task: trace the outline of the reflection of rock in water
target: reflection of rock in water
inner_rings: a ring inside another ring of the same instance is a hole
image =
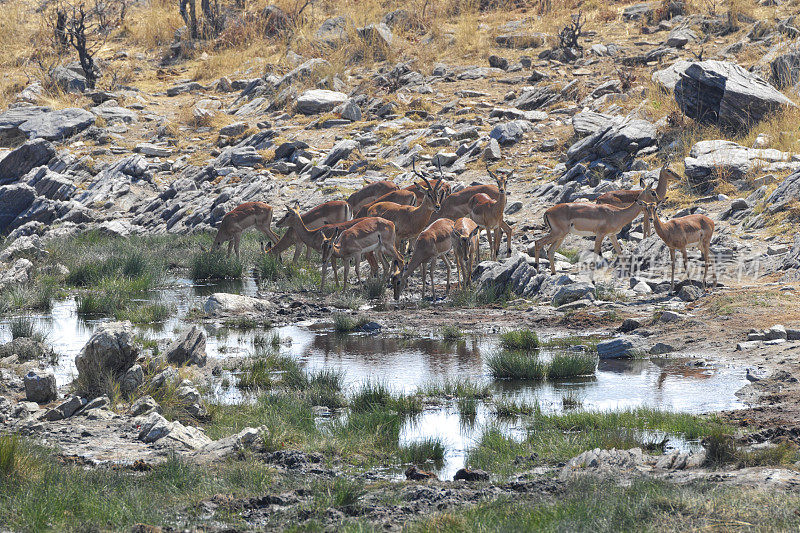
[[[700,379],[704,380],[713,377],[715,373],[714,369],[704,365],[697,366],[688,361],[664,360],[653,360],[654,364],[659,367],[661,371],[657,383],[660,389],[668,377],[674,377],[688,379]]]

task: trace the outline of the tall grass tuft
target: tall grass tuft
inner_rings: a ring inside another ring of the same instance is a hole
[[[503,333],[500,337],[500,345],[507,350],[517,350],[530,351],[540,347],[540,342],[537,333],[527,329],[522,330],[516,330]]]
[[[11,320],[9,325],[12,337],[12,339],[23,338],[34,338],[36,334],[36,330],[33,321],[24,317],[19,317]]]
[[[442,466],[444,459],[445,447],[440,438],[427,438],[420,441],[413,442],[399,447],[399,457],[403,463],[422,464],[431,461],[438,467]]]
[[[362,316],[354,316],[343,313],[335,313],[333,316],[333,322],[334,328],[337,333],[350,333],[358,331],[366,324],[369,322],[369,318]]]
[[[448,324],[440,328],[440,333],[444,341],[448,341],[450,342],[459,340],[463,337],[463,333],[460,328],[456,325],[452,324]]]
[[[541,361],[537,354],[518,351],[513,351],[503,350],[489,357],[487,364],[488,364],[490,373],[494,379],[513,379],[520,380],[541,381],[545,379],[547,375],[547,364]]]
[[[194,255],[191,265],[191,279],[196,280],[223,279],[238,279],[242,277],[243,271],[242,263],[234,256],[226,257],[226,254],[220,250],[212,250]]]
[[[595,356],[591,354],[579,352],[556,353],[547,365],[547,379],[554,380],[565,379],[594,374],[597,362]]]
[[[20,438],[16,435],[2,435],[0,438],[0,487],[5,482],[9,481],[25,473],[28,468],[29,456]]]

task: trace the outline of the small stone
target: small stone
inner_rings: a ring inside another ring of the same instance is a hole
[[[683,318],[679,313],[672,311],[666,310],[668,311],[663,311],[659,320],[664,323],[670,323],[679,321]]]
[[[454,476],[454,481],[462,480],[469,481],[489,481],[489,474],[485,471],[478,469],[474,469],[462,468],[458,470]]]
[[[619,331],[624,332],[628,332],[632,331],[641,327],[641,322],[634,318],[628,318],[624,320],[619,328]]]
[[[652,355],[660,355],[670,353],[675,351],[675,349],[672,345],[660,342],[654,345],[648,352]]]
[[[71,417],[74,414],[88,402],[84,399],[77,396],[71,396],[57,406],[47,411],[45,415],[45,420],[52,421],[60,420]]]
[[[53,372],[47,371],[31,370],[23,379],[27,401],[43,404],[55,400],[57,396],[56,380]]]
[[[150,395],[144,396],[136,400],[131,406],[130,411],[132,416],[144,416],[154,412],[161,414],[161,407]]]
[[[766,340],[786,340],[788,335],[786,330],[783,325],[775,325],[765,331]]]
[[[702,297],[704,293],[703,289],[694,285],[684,285],[678,293],[678,297],[682,300],[688,302],[692,302],[697,300]]]

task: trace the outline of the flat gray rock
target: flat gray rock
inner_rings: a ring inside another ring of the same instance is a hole
[[[62,140],[82,131],[94,123],[95,115],[88,111],[78,108],[67,108],[51,111],[37,115],[22,123],[17,128],[31,139],[41,138],[48,140]]]

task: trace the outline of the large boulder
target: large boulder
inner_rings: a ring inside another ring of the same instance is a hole
[[[47,164],[56,154],[56,149],[51,143],[43,139],[35,139],[24,143],[10,152],[4,157],[0,158],[0,185],[9,183],[17,180],[21,177],[25,175],[34,168]]]
[[[83,93],[87,88],[87,81],[84,75],[73,70],[62,66],[56,66],[51,72],[51,80],[63,91],[69,93]]]
[[[348,158],[353,151],[359,149],[359,142],[352,140],[346,139],[337,143],[330,151],[322,162],[322,166],[333,166],[341,160]]]
[[[769,114],[776,111],[782,107],[795,106],[793,102],[764,80],[734,63],[713,60],[694,62],[685,69],[675,86],[674,97],[683,112],[689,117],[704,123],[716,125],[726,130],[735,131],[746,130]]]
[[[44,113],[51,111],[51,108],[40,106],[25,105],[23,106],[13,107],[0,114],[0,140],[4,140],[20,136],[23,133],[18,129],[19,125],[27,121]],[[0,179],[2,179],[2,173],[0,173]]]
[[[119,378],[135,364],[139,351],[134,341],[134,330],[130,321],[103,324],[94,332],[87,343],[76,357],[75,362],[78,372],[78,379],[86,389],[84,393],[91,394],[96,393],[108,378]]]
[[[348,38],[347,31],[348,21],[346,17],[342,16],[336,16],[326,20],[321,24],[316,33],[317,40],[331,47],[337,47],[347,42]]]
[[[586,298],[593,298],[595,293],[595,286],[590,282],[583,281],[561,286],[553,297],[552,300],[552,304],[557,307],[566,304],[571,303]]]
[[[82,131],[94,123],[95,114],[80,108],[66,108],[39,114],[17,126],[20,131],[31,139],[40,138],[48,140],[62,140]]]
[[[769,211],[776,212],[786,207],[791,203],[800,200],[800,170],[793,173],[780,182],[775,190],[770,194],[765,203]]]
[[[639,356],[645,352],[639,339],[631,336],[624,336],[598,343],[597,348],[599,359],[632,358]]]
[[[267,311],[270,305],[267,301],[245,296],[227,293],[215,293],[208,298],[204,306],[204,310],[207,315],[233,315]]]
[[[308,115],[317,114],[330,111],[347,101],[348,97],[344,93],[322,89],[312,89],[303,93],[297,100],[296,107],[298,112]]]
[[[24,176],[27,180],[28,185],[33,186],[38,195],[51,199],[58,200],[66,200],[70,198],[77,187],[68,177],[52,171],[43,166]]]
[[[30,279],[33,268],[32,262],[24,258],[19,258],[9,267],[0,271],[0,289],[14,285],[21,285],[27,283]]]
[[[590,135],[574,143],[567,151],[567,155],[570,162],[578,162],[585,159],[592,160],[600,159],[609,160],[616,166],[620,167],[634,155],[645,148],[655,145],[657,138],[656,126],[646,120],[617,117],[610,121],[609,125],[602,127]]]
[[[199,366],[204,366],[207,360],[206,349],[206,335],[205,331],[196,326],[192,326],[189,330],[184,333],[181,337],[170,344],[165,353],[167,361],[172,364],[180,365],[187,364],[193,364]]]
[[[655,84],[659,86],[665,91],[673,92],[676,85],[681,78],[681,76],[692,63],[686,60],[679,60],[663,69],[653,72],[651,79]]]
[[[36,192],[32,187],[22,184],[7,185],[0,186],[0,232],[4,232],[15,220],[18,216],[30,207],[36,197]]]

